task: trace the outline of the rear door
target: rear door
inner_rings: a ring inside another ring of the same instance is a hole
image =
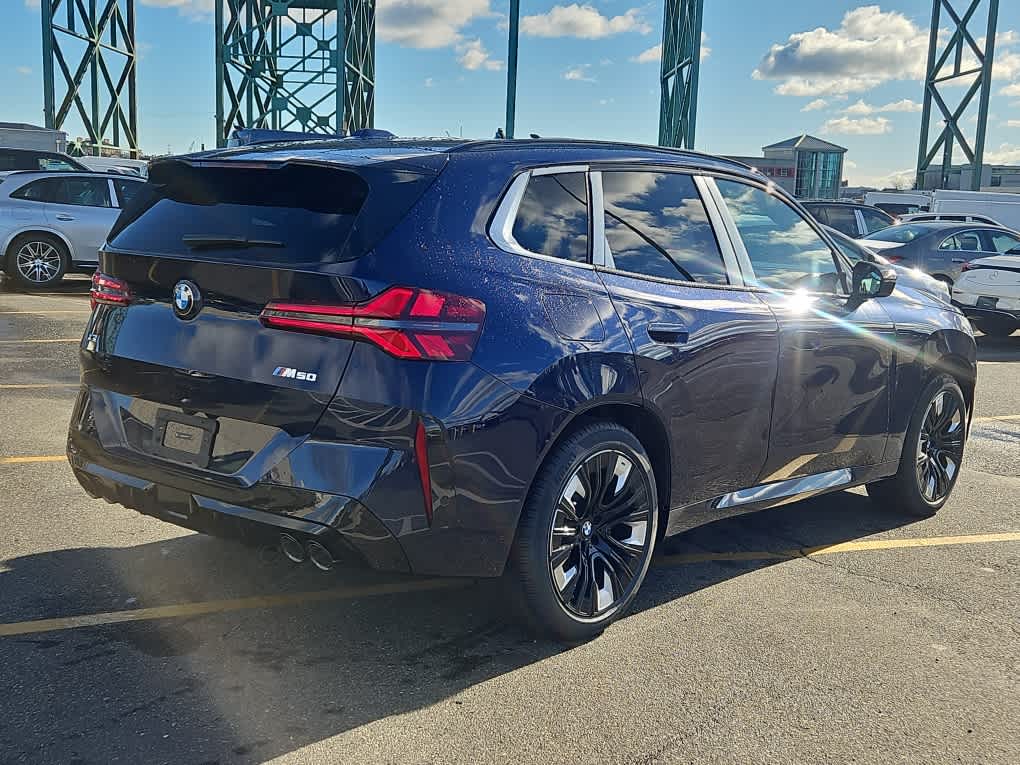
[[[50,225],[62,233],[73,247],[73,259],[75,263],[98,264],[98,250],[104,242],[119,213],[114,203],[109,179],[104,177],[82,177],[64,176],[54,186],[55,194],[47,200],[46,215]]]
[[[956,231],[952,236],[946,236],[939,244],[938,248],[928,253],[926,257],[925,270],[933,276],[943,276],[953,283],[959,278],[964,264],[978,257],[984,257],[990,254],[985,248],[992,246],[986,239],[983,231],[979,229]]]
[[[730,280],[737,271],[731,248],[721,245],[712,223],[715,208],[707,205],[700,189],[703,180],[686,172],[607,169],[592,174],[592,185],[604,205],[604,239],[596,252],[599,273],[631,338],[636,355],[643,396],[667,425],[671,442],[673,480],[671,507],[676,508],[752,485],[766,460],[772,398],[776,374],[778,327],[773,315],[759,298]]]
[[[259,316],[270,302],[289,309],[298,322],[302,308],[351,305],[368,297],[365,284],[343,275],[342,260],[365,252],[380,224],[398,221],[434,178],[436,173],[359,170],[298,164],[208,163],[193,165],[172,161],[152,170],[150,181],[126,207],[102,255],[100,269],[115,295],[125,290],[130,294],[124,305],[100,305],[94,313],[83,342],[83,380],[90,388],[101,441],[107,449],[126,449],[143,458],[176,462],[255,481],[311,431],[338,387],[351,352],[352,340],[308,331],[266,325]],[[167,421],[211,427],[211,451],[193,457],[164,448]],[[377,211],[362,225],[370,207]]]

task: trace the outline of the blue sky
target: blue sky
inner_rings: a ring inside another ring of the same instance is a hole
[[[915,165],[931,0],[888,0],[875,4],[837,0],[707,0],[705,12],[697,149],[717,153],[758,154],[761,146],[807,131],[849,148],[846,176],[853,183],[880,183]],[[523,0],[516,130],[522,134],[609,138],[654,143],[657,137],[659,64],[654,49],[661,39],[662,5],[631,0]],[[488,138],[503,121],[506,47],[505,4],[483,0],[378,0],[376,125],[402,135],[459,135]],[[145,152],[185,151],[214,143],[215,81],[211,0],[136,0],[139,61],[140,138]],[[0,49],[0,120],[42,123],[41,27],[38,0],[5,0],[15,6],[5,17],[4,45]],[[1002,2],[988,142],[989,159],[1020,163],[1020,2]],[[72,123],[66,128],[72,137],[83,132]]]

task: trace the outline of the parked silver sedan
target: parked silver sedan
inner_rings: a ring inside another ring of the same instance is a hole
[[[41,288],[54,285],[70,270],[94,268],[98,263],[98,251],[118,216],[121,209],[142,186],[142,179],[104,173],[39,171],[11,173],[0,181],[0,269],[24,287]]]

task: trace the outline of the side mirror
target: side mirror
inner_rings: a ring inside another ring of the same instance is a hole
[[[897,276],[894,269],[888,266],[884,266],[878,263],[862,260],[853,265],[851,298],[861,301],[873,298],[885,297],[891,294],[895,288]]]

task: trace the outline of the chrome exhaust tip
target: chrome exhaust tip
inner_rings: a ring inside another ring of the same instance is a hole
[[[308,556],[314,566],[323,571],[328,571],[332,569],[334,564],[334,560],[332,554],[322,544],[313,541],[308,543],[307,548]]]
[[[281,534],[279,542],[281,551],[287,559],[295,563],[300,563],[304,562],[307,556],[305,549],[297,539],[288,534]]]

